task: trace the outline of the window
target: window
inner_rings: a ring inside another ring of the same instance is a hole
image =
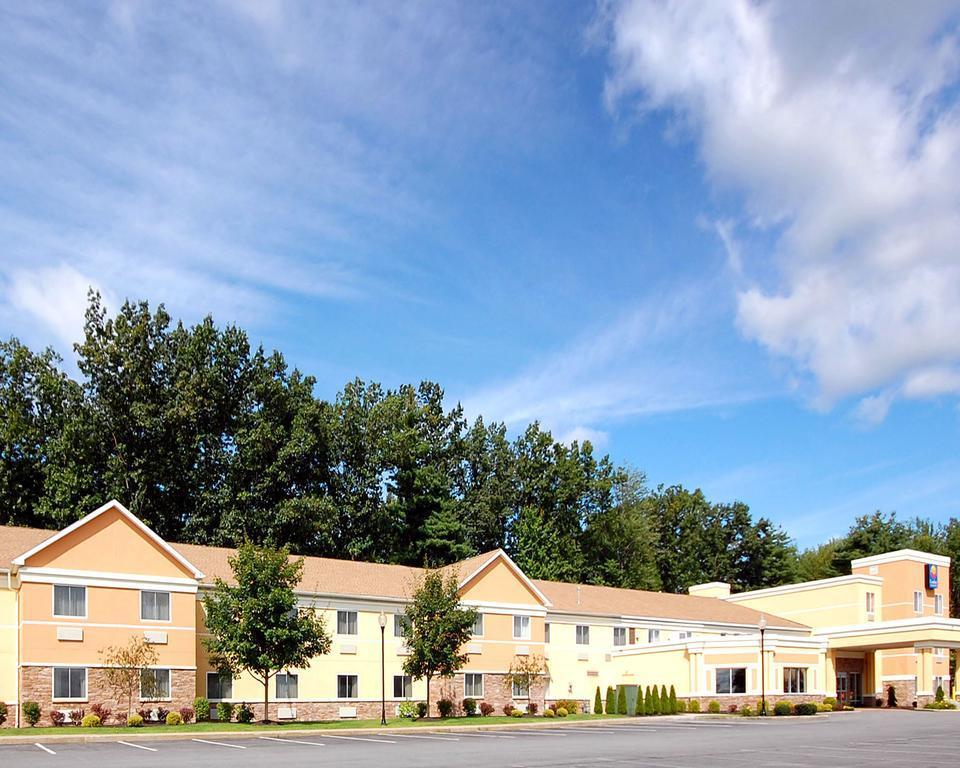
[[[944,611],[944,605],[943,596],[939,594],[934,596],[935,614],[938,615],[943,615]]]
[[[512,687],[512,694],[513,698],[528,698],[529,694],[529,687],[525,686],[518,682],[514,680]]]
[[[806,693],[806,668],[784,667],[783,690],[786,693]]]
[[[576,644],[581,645],[589,645],[590,640],[589,637],[589,626],[585,625],[576,625]]]
[[[914,603],[913,607],[916,614],[922,614],[923,610],[923,594],[919,591],[915,591],[914,594],[913,603]]]
[[[53,680],[53,696],[55,700],[59,699],[86,700],[87,672],[85,668],[76,667],[74,668],[55,668]]]
[[[210,700],[227,700],[232,699],[232,676],[228,674],[221,674],[214,672],[208,672],[206,676],[207,698]]]
[[[549,644],[550,640],[550,623],[544,623],[544,642]]]
[[[678,634],[678,639],[681,640],[688,639],[692,637],[692,631],[680,631]]]
[[[170,592],[141,591],[141,619],[145,620],[170,621]]]
[[[484,618],[483,614],[478,613],[473,626],[473,630],[472,634],[476,637],[482,637],[484,634]]]
[[[624,627],[615,627],[613,631],[613,642],[614,646],[622,646],[626,645],[627,637],[627,629]]]
[[[513,616],[513,635],[514,639],[530,639],[530,616]]]
[[[470,697],[484,697],[483,677],[482,673],[465,673],[465,696]]]
[[[54,585],[54,616],[73,617],[86,617],[86,588],[81,586],[74,586]]]
[[[171,671],[168,669],[142,669],[140,677],[140,698],[144,700],[163,700],[171,698]]]
[[[353,611],[337,611],[337,633],[343,635],[354,635],[358,634],[357,627],[357,612]]]
[[[659,642],[660,638],[660,629],[648,629],[648,643],[652,643]]]
[[[401,613],[402,614],[394,614],[393,629],[395,637],[402,638],[404,637],[404,628],[407,626],[408,622],[406,615]]]
[[[866,614],[875,614],[875,592],[866,592]]]
[[[298,675],[289,673],[278,673],[276,676],[276,695],[278,699],[298,699]]]
[[[358,698],[358,677],[355,675],[337,675],[337,682],[338,698],[343,699],[353,699]]]
[[[716,671],[716,694],[734,694],[746,692],[746,668],[718,668]]]
[[[412,676],[408,675],[395,675],[393,678],[393,694],[394,698],[401,698],[408,699],[412,698]]]

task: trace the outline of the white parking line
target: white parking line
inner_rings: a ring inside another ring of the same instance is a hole
[[[195,742],[208,744],[213,745],[233,748],[240,749],[245,749],[248,747],[228,743],[219,741],[206,740],[202,739],[194,738],[190,740]]]
[[[52,755],[56,755],[56,752],[39,743],[35,743],[35,746],[44,751]]]
[[[449,741],[458,741],[458,737],[450,737],[430,735],[424,735],[402,734],[391,733],[389,734],[376,734],[380,736],[387,736],[405,738],[425,739]]]
[[[489,738],[511,739],[515,738],[514,736],[497,734],[489,734],[473,733],[457,732],[458,736],[468,737]]]
[[[286,743],[298,744],[316,746],[325,746],[322,743],[283,738],[260,736],[259,739],[275,741]]]
[[[127,742],[123,741],[119,741],[116,743],[130,747],[135,748],[142,750],[154,752],[159,751],[155,748],[149,747]]]
[[[561,733],[538,731],[519,731],[511,728],[511,733],[517,734],[528,735],[540,736],[555,737],[566,737],[567,734]]]
[[[321,738],[329,738],[360,741],[368,742],[385,743],[396,744],[395,741],[385,739],[349,736],[341,736],[325,734]]]

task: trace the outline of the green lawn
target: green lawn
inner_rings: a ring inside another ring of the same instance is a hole
[[[141,728],[116,727],[82,728],[76,726],[21,728],[0,732],[0,736],[43,735],[62,735],[81,734],[86,735],[109,734],[195,733],[214,732],[259,732],[301,729],[332,730],[336,729],[381,728],[379,720],[339,720],[320,722],[307,722],[297,721],[278,724],[263,725],[232,722],[209,721],[178,726],[148,725]],[[389,718],[387,728],[399,728],[436,727],[440,725],[463,725],[478,726],[540,722],[561,723],[571,721],[598,720],[623,716],[582,714],[548,720],[542,717],[517,718],[504,716],[467,717],[412,721],[404,718]]]

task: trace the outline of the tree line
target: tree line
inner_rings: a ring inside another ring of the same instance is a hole
[[[535,421],[513,437],[503,423],[466,418],[461,406],[446,407],[442,388],[433,381],[391,389],[358,379],[348,382],[333,400],[316,396],[315,378],[289,366],[281,353],[253,346],[244,330],[232,325],[218,327],[210,316],[195,325],[174,322],[163,307],[128,301],[111,317],[96,293],[90,293],[82,340],[74,348],[79,378],[70,377],[54,350],[33,351],[14,338],[0,343],[0,523],[59,529],[115,496],[168,541],[233,547],[247,541],[304,554],[380,562],[438,566],[501,546],[531,577],[682,592],[693,583],[723,579],[739,589],[773,586],[823,572],[821,550],[798,553],[786,532],[763,517],[755,519],[745,503],[711,501],[700,491],[677,486],[649,488],[641,470],[616,464],[586,442],[561,443]],[[950,547],[957,540],[930,526],[931,547]],[[867,534],[866,547],[881,542]]]

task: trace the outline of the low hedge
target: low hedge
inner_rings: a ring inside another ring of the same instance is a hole
[[[787,701],[778,701],[774,707],[774,716],[788,716],[793,714],[793,705]]]
[[[799,716],[808,716],[817,714],[818,710],[817,703],[807,702],[805,703],[798,703],[794,708],[794,713]]]

